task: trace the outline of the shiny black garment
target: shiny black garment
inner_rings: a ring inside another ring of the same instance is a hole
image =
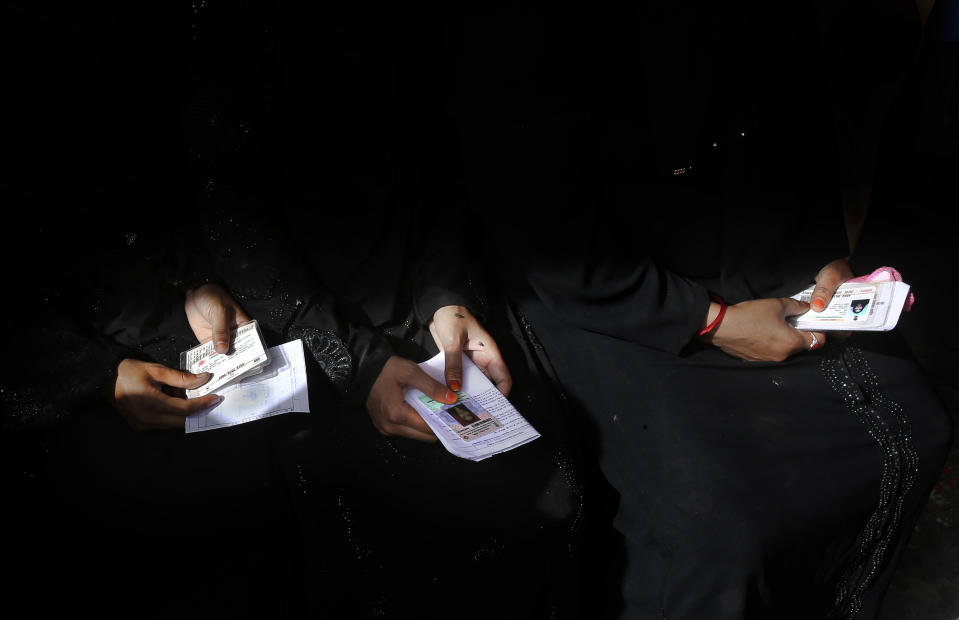
[[[482,220],[494,279],[544,352],[564,391],[586,412],[581,437],[614,490],[612,525],[594,559],[596,617],[661,618],[875,618],[888,579],[945,458],[951,435],[949,418],[897,334],[860,335],[778,364],[748,364],[691,341],[704,319],[710,291],[734,302],[793,294],[808,284],[824,264],[849,252],[842,234],[841,188],[845,173],[859,164],[841,142],[853,130],[837,123],[865,90],[840,84],[852,65],[877,72],[857,80],[880,82],[902,71],[918,24],[907,3],[889,2],[854,27],[855,3],[826,7],[704,3],[676,6],[642,2],[627,9],[597,8],[588,19],[558,10],[464,10],[451,24],[461,53],[456,91],[468,201]],[[472,53],[493,31],[500,44],[489,56]],[[862,50],[878,51],[874,65]]]
[[[403,180],[386,201],[297,215],[291,203],[279,209],[265,167],[261,147],[271,134],[260,121],[267,98],[241,87],[270,85],[269,73],[223,72],[217,53],[238,52],[233,69],[270,54],[270,5],[246,5],[217,13],[205,2],[188,7],[183,20],[149,20],[108,3],[75,27],[69,11],[21,12],[10,24],[23,57],[16,86],[29,122],[14,126],[17,148],[38,147],[3,187],[43,225],[27,238],[56,247],[21,278],[37,290],[26,304],[6,309],[20,339],[39,333],[41,343],[28,353],[41,359],[49,349],[88,357],[59,356],[53,373],[23,365],[17,383],[43,392],[9,400],[14,406],[54,399],[67,419],[33,435],[21,431],[5,440],[4,474],[17,484],[10,530],[26,531],[7,558],[19,564],[18,597],[48,612],[87,607],[108,616],[228,615],[232,617],[314,617],[331,610],[339,617],[443,617],[453,607],[459,616],[565,617],[577,613],[579,540],[585,515],[577,452],[566,449],[562,420],[564,408],[515,344],[506,339],[521,409],[544,435],[522,450],[479,464],[454,459],[440,447],[378,436],[361,404],[386,355],[384,341],[424,357],[432,345],[423,323],[437,306],[460,302],[483,314],[483,304],[449,289],[450,281],[470,281],[407,233],[421,219]],[[99,397],[120,358],[133,357],[174,365],[178,353],[193,343],[182,313],[183,291],[206,281],[221,282],[262,325],[269,345],[300,337],[307,346],[313,416],[291,415],[213,433],[186,436],[178,432],[133,433]],[[291,253],[281,229],[288,224],[316,255],[329,258],[315,270],[360,285],[350,293],[384,333],[353,328],[365,319],[331,296]],[[464,606],[459,575],[484,570],[496,595]],[[55,115],[37,102],[94,109],[94,118],[78,110],[58,135],[31,135]],[[68,55],[73,44],[81,47],[71,74],[36,85],[31,80],[40,59],[54,67]],[[436,514],[447,522],[470,521],[471,534],[461,539],[437,537]],[[55,183],[38,183],[55,164],[84,170]],[[90,130],[82,156],[75,153],[69,130]],[[502,314],[489,314],[501,333],[523,336]],[[135,129],[148,118],[163,130],[138,141]],[[393,177],[389,166],[358,186],[365,190]],[[44,287],[53,285],[58,304],[42,315]],[[58,93],[64,82],[97,84],[78,93]],[[121,69],[126,61],[152,70],[129,77]],[[391,234],[386,241],[362,232],[371,223]],[[362,278],[346,266],[373,257]],[[139,63],[119,52],[141,43]],[[115,171],[131,190],[114,194]],[[103,599],[100,580],[111,583],[115,597]],[[227,33],[241,38],[242,45],[221,47]],[[499,580],[511,580],[524,586],[504,593]],[[424,574],[434,581],[430,597],[422,596]],[[285,160],[311,162],[302,149]],[[90,191],[78,194],[73,180],[83,179]],[[83,399],[69,387],[83,379]],[[63,325],[44,322],[47,314],[63,318]],[[98,42],[117,40],[117,48],[103,49]],[[97,82],[98,71],[120,76]],[[84,167],[103,163],[97,175]],[[35,188],[57,192],[34,197]],[[130,102],[118,94],[141,93]],[[90,118],[104,119],[101,132]]]
[[[285,257],[266,228],[250,218],[238,201],[226,217],[211,197],[197,205],[187,164],[193,137],[182,132],[176,50],[181,34],[176,14],[105,3],[76,13],[68,7],[3,6],[4,84],[4,151],[11,164],[2,177],[3,204],[20,215],[17,226],[5,228],[4,261],[18,265],[8,281],[11,302],[3,305],[4,336],[16,356],[5,356],[2,384],[5,573],[11,576],[9,605],[46,615],[84,608],[104,616],[228,615],[235,617],[297,617],[303,613],[302,575],[293,508],[279,463],[280,439],[309,426],[309,416],[295,414],[214,434],[185,435],[180,431],[133,432],[107,401],[119,361],[128,357],[176,367],[179,353],[196,344],[183,311],[184,291],[207,281],[221,282],[262,322],[269,346],[300,336],[319,353],[308,358],[314,410],[331,410],[334,400],[362,400],[390,352],[384,337],[364,328],[318,284],[297,278],[299,262]],[[260,587],[248,587],[253,575]]]
[[[180,32],[177,14],[105,3],[78,11],[66,6],[5,4],[2,9],[4,68],[4,170],[0,187],[5,207],[18,214],[17,225],[4,228],[3,259],[14,267],[7,282],[10,303],[3,303],[5,352],[2,385],[5,573],[12,576],[10,606],[33,609],[40,615],[84,608],[106,616],[129,615],[167,617],[191,608],[196,614],[269,617],[297,614],[301,573],[296,569],[300,550],[292,541],[294,518],[271,441],[309,425],[302,414],[202,437],[175,431],[133,433],[106,400],[121,358],[134,358],[176,367],[179,353],[196,344],[183,313],[184,290],[213,279],[250,298],[249,307],[264,323],[269,345],[285,340],[288,327],[308,342],[325,339],[339,355],[352,345],[345,367],[311,365],[314,408],[329,409],[337,391],[362,400],[386,358],[370,353],[386,340],[370,331],[352,330],[320,286],[296,287],[296,264],[267,253],[272,247],[265,231],[253,231],[237,212],[230,220],[214,209],[196,210],[187,166],[189,141],[180,129],[176,52]],[[260,589],[248,589],[246,579],[259,572]],[[201,581],[192,589],[183,580],[192,570]],[[221,252],[237,257],[235,262],[221,260]]]
[[[440,12],[380,3],[339,3],[310,8],[279,1],[268,30],[276,43],[265,52],[240,41],[238,56],[271,67],[270,78],[260,81],[252,71],[225,87],[255,99],[266,84],[263,124],[249,132],[262,145],[267,203],[275,204],[292,243],[319,278],[361,308],[399,354],[419,362],[437,352],[426,325],[437,308],[453,304],[466,306],[492,330],[515,376],[512,400],[544,437],[511,453],[478,463],[455,459],[439,446],[379,436],[362,407],[347,407],[293,439],[286,461],[305,545],[308,613],[338,617],[442,618],[447,617],[576,617],[579,609],[579,561],[587,509],[578,448],[569,449],[565,419],[568,405],[559,399],[537,361],[524,350],[525,335],[500,302],[492,304],[483,291],[482,272],[475,259],[481,244],[462,217],[462,190],[450,135],[455,129],[443,115]],[[464,594],[463,584],[489,581],[490,596]]]
[[[463,200],[452,135],[455,130],[444,107],[446,60],[442,53],[442,7],[430,3],[404,8],[381,2],[336,2],[310,8],[294,2],[276,2],[272,30],[276,45],[270,58],[269,105],[264,121],[265,180],[287,221],[290,238],[322,280],[363,309],[373,323],[393,335],[402,352],[416,332],[412,324],[428,322],[437,308],[453,304],[468,306],[479,316],[485,312],[469,225],[460,218]],[[414,347],[408,353],[423,354]]]

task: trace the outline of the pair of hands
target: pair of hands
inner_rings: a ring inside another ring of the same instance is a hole
[[[825,309],[839,285],[854,276],[847,259],[837,259],[824,266],[815,278],[815,286],[810,303],[801,302],[790,298],[749,300],[728,307],[725,316],[717,327],[699,338],[718,347],[728,354],[747,361],[767,361],[780,362],[797,353],[817,349],[826,342],[827,336],[822,332],[809,332],[798,330],[786,322],[786,318],[803,314],[811,309],[817,313]],[[712,303],[704,325],[711,323],[718,313],[720,305]]]
[[[458,306],[446,306],[436,311],[429,327],[437,346],[446,353],[446,386],[434,380],[413,362],[396,356],[390,358],[374,383],[366,403],[374,426],[384,435],[397,435],[425,441],[435,441],[435,436],[426,424],[403,399],[406,387],[415,387],[439,402],[452,403],[458,398],[454,392],[462,387],[462,350],[466,352],[505,396],[511,388],[511,377],[495,342],[468,309]],[[125,358],[119,365],[111,398],[122,417],[136,430],[168,428],[183,428],[186,416],[219,404],[220,398],[213,394],[189,400],[170,394],[171,389],[191,389],[199,387],[210,379],[210,373],[195,375],[158,364]],[[225,353],[229,350],[231,330],[251,319],[228,293],[216,284],[207,284],[187,294],[185,308],[187,319],[198,341],[214,340],[216,352]]]
[[[509,394],[512,380],[496,344],[469,311],[459,306],[446,306],[435,313],[429,327],[437,346],[445,353],[445,386],[434,380],[412,362],[395,356],[390,359],[375,383],[367,401],[367,406],[375,427],[385,435],[397,435],[425,441],[434,441],[435,437],[425,422],[403,399],[404,388],[414,386],[438,402],[453,403],[462,383],[461,351],[465,351],[505,396]],[[782,361],[797,353],[821,347],[827,340],[826,333],[799,331],[786,322],[786,318],[803,314],[811,308],[818,313],[824,310],[838,287],[854,275],[846,258],[832,261],[818,272],[810,304],[789,298],[751,300],[728,307],[725,317],[716,328],[701,338],[731,355],[747,361]],[[719,304],[712,303],[704,326],[709,325],[719,312]]]
[[[187,416],[218,404],[221,397],[211,394],[193,399],[187,399],[170,394],[175,390],[199,388],[211,378],[211,373],[192,374],[157,364],[126,358],[117,367],[117,378],[110,398],[121,415],[134,430],[183,428]],[[187,293],[185,307],[187,319],[198,341],[203,342],[213,339],[217,353],[228,353],[231,330],[250,319],[228,292],[214,284],[207,284]]]
[[[456,402],[456,391],[462,388],[462,355],[464,351],[504,395],[508,395],[512,384],[512,379],[496,343],[473,315],[464,306],[444,306],[435,312],[429,328],[437,346],[445,355],[445,386],[428,375],[413,362],[396,356],[390,358],[375,382],[366,403],[374,425],[383,435],[395,435],[423,441],[435,441],[436,437],[425,422],[404,399],[404,389],[414,387],[436,401],[450,404]]]

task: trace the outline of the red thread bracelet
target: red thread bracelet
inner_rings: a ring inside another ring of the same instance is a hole
[[[710,296],[710,300],[720,304],[720,309],[715,319],[699,332],[699,336],[704,335],[715,329],[724,317],[727,307],[726,301],[719,295],[712,294]]]

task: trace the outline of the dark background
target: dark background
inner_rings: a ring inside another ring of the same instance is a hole
[[[193,230],[209,211],[239,200],[261,210],[284,186],[281,213],[299,246],[309,247],[337,288],[349,292],[351,274],[369,266],[350,264],[358,246],[387,270],[397,268],[399,214],[411,209],[390,198],[400,185],[391,177],[414,153],[433,190],[423,195],[420,228],[450,229],[469,240],[462,228],[472,197],[457,172],[467,158],[498,158],[510,152],[526,130],[541,131],[574,112],[590,115],[629,98],[634,86],[622,78],[622,55],[632,51],[628,22],[612,9],[585,15],[530,3],[506,6],[436,5],[385,8],[373,3],[326,4],[291,18],[272,2],[196,2],[171,5],[3,3],[0,35],[3,170],[4,258],[10,272],[4,315],[21,312],[17,294],[25,274],[42,274],[41,289],[77,292],[84,273],[123,272],[104,248],[127,234],[160,247],[171,234]],[[951,316],[956,308],[954,218],[959,202],[959,128],[957,124],[957,44],[938,35],[946,3],[938,3],[923,34],[909,3],[888,3],[875,12],[864,2],[843,3],[823,36],[838,138],[825,156],[836,158],[847,219],[866,213],[853,264],[865,270],[885,264],[899,268],[919,299],[898,328],[956,420],[959,416],[959,345]],[[958,453],[954,450],[889,594],[886,616],[952,620],[959,616]],[[7,425],[3,439],[5,505],[15,506],[44,465],[46,425],[25,430]],[[469,143],[481,152],[460,152],[462,130],[494,132],[503,140]],[[358,211],[300,206],[311,199],[334,205],[360,191]],[[843,45],[873,27],[880,35],[874,48],[848,49]],[[692,125],[673,136],[676,144],[694,143],[702,137]],[[679,103],[694,108],[697,91],[677,95]],[[364,308],[371,314],[391,315],[373,299]],[[611,225],[626,225],[642,213],[630,212]],[[693,112],[681,106],[669,112],[679,117]],[[707,21],[697,36],[714,36]],[[6,536],[17,537],[16,520]]]

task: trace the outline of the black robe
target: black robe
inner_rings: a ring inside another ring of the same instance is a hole
[[[314,40],[285,5],[220,6],[192,5],[185,14],[150,20],[142,11],[107,3],[78,17],[65,7],[4,7],[18,115],[4,117],[11,152],[26,153],[3,183],[4,198],[31,215],[25,239],[52,247],[13,282],[24,301],[3,314],[27,360],[4,377],[5,473],[16,485],[11,527],[29,531],[9,556],[27,566],[17,583],[20,597],[48,610],[98,608],[101,613],[164,617],[179,612],[237,617],[361,616],[440,617],[462,602],[461,577],[470,571],[524,583],[524,588],[473,602],[461,615],[483,616],[495,609],[518,618],[576,614],[578,542],[584,518],[578,454],[566,449],[562,422],[551,419],[562,406],[510,338],[524,337],[499,306],[492,312],[469,288],[471,277],[430,238],[419,176],[442,178],[446,171],[422,163],[405,116],[385,118],[357,102],[379,102],[350,90],[350,65],[314,52],[300,62],[326,61],[343,73],[324,90],[325,108],[349,112],[348,117],[325,116],[314,124],[290,93],[313,76],[282,73],[296,68],[285,51],[303,52]],[[132,432],[101,397],[111,386],[118,361],[128,356],[175,366],[178,353],[194,343],[183,313],[183,292],[209,280],[223,284],[263,327],[268,345],[302,337],[309,353],[312,416],[292,414],[212,433]],[[518,405],[544,437],[521,450],[481,463],[460,461],[437,446],[379,436],[363,406],[369,387],[394,349],[418,361],[436,350],[424,326],[437,307],[464,304],[495,325],[516,377]],[[372,127],[374,164],[342,154],[352,134],[342,127]],[[333,205],[314,204],[293,172],[333,162],[316,195]],[[367,32],[363,10],[358,16],[323,14],[323,27]],[[317,151],[299,139],[325,129],[340,137]],[[331,53],[352,53],[348,38],[327,40]],[[441,523],[469,523],[462,538],[448,536]],[[111,581],[114,598],[103,599],[99,579]],[[67,62],[70,68],[47,76],[41,70]],[[373,69],[390,55],[366,59]],[[296,132],[299,117],[310,131]]]
[[[860,130],[847,121],[866,88],[850,88],[843,71],[873,70],[860,80],[879,82],[903,70],[918,25],[907,3],[890,3],[860,26],[846,20],[856,14],[852,3],[836,7],[640,3],[625,10],[598,8],[587,16],[555,9],[462,11],[452,25],[461,52],[456,95],[468,197],[485,239],[495,281],[551,367],[564,393],[587,413],[581,424],[582,439],[615,491],[611,500],[613,531],[596,557],[598,615],[637,618],[875,617],[888,579],[944,460],[952,432],[948,416],[897,334],[861,335],[779,363],[746,363],[695,342],[712,291],[730,302],[790,295],[807,286],[823,264],[849,253],[842,227],[841,178],[859,164],[841,142]],[[856,265],[865,273],[879,265]]]

